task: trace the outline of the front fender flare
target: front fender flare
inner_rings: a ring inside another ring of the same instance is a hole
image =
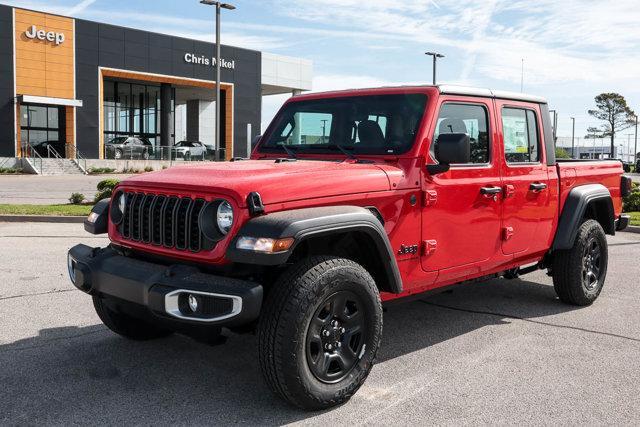
[[[309,238],[347,232],[362,232],[367,234],[373,242],[376,250],[385,264],[384,268],[389,288],[395,293],[402,293],[402,282],[397,262],[387,235],[379,219],[368,209],[356,206],[330,206],[324,207],[307,208],[271,213],[251,219],[243,225],[229,245],[226,256],[232,262],[261,265],[281,265],[286,263],[297,246],[302,242]],[[293,246],[287,251],[273,254],[267,253],[260,253],[237,249],[236,245],[238,238],[244,236],[278,239],[293,237],[295,240]]]

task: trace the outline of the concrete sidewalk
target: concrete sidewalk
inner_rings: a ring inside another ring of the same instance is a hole
[[[117,179],[121,180],[132,175],[128,174],[110,174],[106,175],[71,175],[49,176],[27,175],[0,175],[0,204],[62,204],[69,203],[69,198],[72,193],[77,192],[84,194],[87,200],[92,200],[96,192],[97,183],[104,179]]]

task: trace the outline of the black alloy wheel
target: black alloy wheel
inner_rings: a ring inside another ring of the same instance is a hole
[[[602,270],[602,250],[599,241],[595,236],[591,236],[584,248],[582,262],[582,277],[583,285],[587,291],[591,292],[598,287]]]
[[[326,383],[336,383],[345,378],[352,370],[358,361],[366,341],[365,333],[366,333],[365,325],[364,304],[357,295],[349,291],[340,291],[331,295],[322,302],[312,317],[308,328],[306,342],[306,355],[310,370],[317,379]]]

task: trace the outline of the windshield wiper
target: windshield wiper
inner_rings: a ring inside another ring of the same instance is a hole
[[[357,160],[357,158],[353,153],[349,151],[342,145],[333,143],[328,145],[327,144],[327,148],[336,148],[348,157],[348,158]]]
[[[296,159],[297,157],[297,155],[295,151],[288,147],[287,146],[284,142],[280,142],[280,143],[276,144],[281,147],[291,158]]]

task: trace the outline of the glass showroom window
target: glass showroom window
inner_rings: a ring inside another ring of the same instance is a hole
[[[20,106],[20,135],[21,145],[24,146],[28,144],[32,145],[36,145],[46,141],[52,142],[56,142],[60,141],[61,135],[65,135],[62,128],[64,115],[59,106],[32,105],[24,104]]]
[[[104,126],[105,142],[117,137],[123,137],[134,136],[146,139],[154,145],[158,145],[160,140],[160,119],[161,115],[160,92],[160,86],[105,80],[103,98]],[[172,90],[172,113],[174,102],[175,92]]]

